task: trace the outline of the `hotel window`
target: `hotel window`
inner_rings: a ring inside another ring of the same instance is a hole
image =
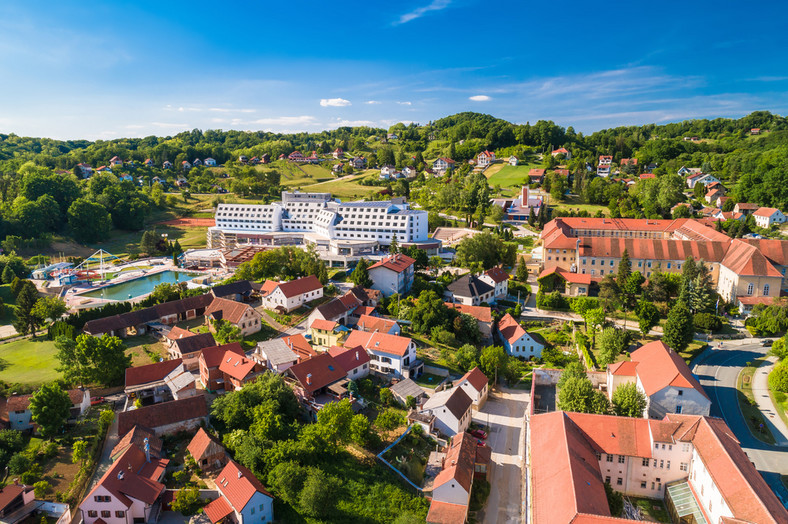
[[[618,463],[622,464],[625,463],[625,457],[623,455],[619,455],[618,459]]]
[[[642,461],[642,466],[647,467],[649,466],[650,459],[648,458],[643,458]]]
[[[770,286],[769,284],[765,284],[763,288],[763,296],[768,296],[770,288]]]
[[[605,461],[613,463],[613,456],[612,454],[608,454]]]
[[[747,295],[751,295],[753,294],[754,286],[752,283],[749,283],[747,289]]]

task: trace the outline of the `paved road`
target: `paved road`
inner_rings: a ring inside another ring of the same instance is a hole
[[[485,507],[477,516],[477,521],[488,524],[513,524],[522,522],[522,483],[524,474],[523,463],[525,452],[525,413],[530,400],[530,392],[503,388],[490,397],[481,411],[473,414],[473,421],[489,427],[487,443],[491,446],[493,466],[490,479],[491,491]]]
[[[692,368],[712,401],[711,415],[723,418],[739,440],[743,449],[770,486],[781,500],[783,504],[788,506],[788,492],[780,480],[780,474],[788,474],[788,448],[769,445],[758,440],[751,434],[738,405],[736,383],[739,374],[746,363],[765,354],[767,349],[755,343],[746,343],[738,346],[736,342],[726,342],[723,349],[708,349],[696,361]]]

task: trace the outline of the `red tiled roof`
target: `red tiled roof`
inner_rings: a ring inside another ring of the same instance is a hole
[[[253,372],[256,364],[254,360],[248,358],[244,355],[239,355],[232,352],[226,352],[219,366],[219,370],[229,376],[237,380],[242,381],[246,380],[249,374]]]
[[[244,355],[245,353],[240,343],[236,342],[228,344],[204,348],[201,353],[201,357],[205,362],[206,365],[209,369],[217,367],[221,364],[223,358],[226,352],[232,352],[239,355]]]
[[[544,270],[539,274],[538,280],[550,275],[557,274],[566,281],[572,283],[590,285],[592,279],[590,274],[571,272],[557,266],[555,266]]]
[[[319,355],[317,353],[302,334],[298,334],[282,337],[285,343],[299,358],[299,360],[307,359]]]
[[[770,217],[774,214],[779,211],[778,209],[774,208],[765,207],[761,207],[759,208],[753,212],[753,216],[766,217]]]
[[[405,337],[378,332],[376,333],[370,333],[358,330],[354,330],[349,335],[343,345],[346,347],[352,347],[361,346],[370,351],[381,352],[399,356],[403,356],[407,353],[412,341],[409,337]]]
[[[194,419],[207,417],[208,413],[205,397],[201,394],[183,399],[160,403],[117,414],[119,434],[124,434],[136,425],[140,425],[154,429],[163,426]]]
[[[512,343],[518,340],[527,333],[511,315],[507,313],[499,321],[498,328],[503,338]]]
[[[269,294],[273,291],[279,286],[278,282],[270,280],[265,280],[261,287],[261,296],[265,296]]]
[[[445,457],[443,469],[436,477],[433,486],[435,488],[439,487],[449,481],[456,481],[466,492],[470,492],[473,480],[476,440],[468,433],[464,432],[454,436]]]
[[[481,392],[488,383],[488,379],[480,369],[477,365],[476,367],[466,373],[457,383],[458,385],[467,380],[471,386],[478,391]]]
[[[134,426],[130,431],[125,434],[115,446],[112,451],[110,457],[114,460],[130,446],[134,445],[139,449],[144,451],[144,439],[148,439],[152,456],[160,457],[163,443],[161,439],[155,435],[151,429],[140,426]]]
[[[354,348],[349,348],[336,346],[332,346],[328,352],[342,368],[347,373],[356,368],[366,363],[370,362],[371,359],[366,351],[361,345]]]
[[[167,334],[167,338],[170,340],[176,340],[196,335],[197,334],[186,329],[181,328],[177,326],[173,326]]]
[[[125,369],[125,386],[127,387],[140,385],[163,380],[169,374],[182,365],[182,359],[175,359],[171,360],[155,363],[137,367],[133,367]]]
[[[529,170],[529,177],[543,177],[545,174],[546,169],[537,168],[533,168]]]
[[[358,329],[367,332],[372,332],[377,331],[383,333],[389,333],[390,331],[397,323],[393,320],[364,314],[359,316],[357,324]]]
[[[738,203],[737,202],[736,207],[741,210],[750,210],[754,211],[761,207],[757,204],[751,203]]]
[[[203,428],[199,428],[197,432],[188,445],[187,450],[195,460],[199,463],[199,461],[211,444],[214,444],[220,447],[223,447],[214,437],[206,432]]]
[[[212,523],[216,524],[233,512],[233,509],[224,497],[219,497],[204,507],[204,512],[211,521]]]
[[[32,486],[10,484],[0,489],[0,511],[4,510],[12,501],[22,493],[26,493],[33,490]]]
[[[636,371],[637,363],[630,361],[623,361],[608,365],[608,370],[612,375],[621,376],[636,376]]]
[[[663,342],[659,340],[644,345],[631,353],[631,359],[636,365],[637,375],[644,388],[646,395],[650,396],[669,386],[695,389],[708,399],[709,398],[683,359]]]
[[[431,524],[465,524],[467,517],[468,509],[467,505],[444,502],[432,500],[429,509],[426,519],[426,523]]]
[[[490,307],[465,305],[458,303],[453,303],[445,302],[445,305],[458,311],[463,314],[466,314],[474,318],[480,322],[492,322],[492,315]]]
[[[404,271],[415,263],[415,259],[401,254],[394,254],[396,255],[391,255],[377,262],[369,267],[370,270],[376,268],[382,267],[400,273]]]
[[[736,239],[731,242],[730,247],[721,263],[727,268],[738,275],[757,276],[782,277],[782,275],[763,254],[761,251],[751,244]]]
[[[324,387],[346,378],[346,372],[332,356],[327,353],[322,353],[298,363],[287,369],[286,373],[294,377],[300,384],[302,388],[310,394]],[[312,383],[307,383],[309,374],[309,379]]]
[[[652,173],[645,173],[647,174],[643,174],[639,175],[639,178],[642,179],[655,179],[656,177],[657,176]]]
[[[239,302],[222,298],[215,298],[206,309],[205,316],[211,315],[216,319],[226,320],[233,324],[238,324],[241,320],[248,309],[253,309],[249,305]]]
[[[309,276],[286,282],[279,284],[278,287],[287,298],[291,298],[323,288],[323,286],[315,275],[309,275]]]
[[[600,237],[582,237],[580,255],[584,257],[613,258],[620,258],[626,249],[631,259],[684,261],[689,255],[696,260],[703,260],[707,262],[718,262],[722,261],[728,248],[728,244],[721,242],[702,242],[686,240]]]
[[[758,296],[760,297],[752,296],[742,296],[737,298],[737,300],[744,305],[750,305],[763,304],[770,305],[774,302],[776,297],[772,297]]]
[[[116,497],[128,509],[132,504],[131,497],[151,506],[165,490],[165,486],[158,481],[158,476],[162,474],[164,469],[169,461],[165,459],[159,459],[154,463],[147,464],[145,452],[131,445],[108,469],[96,485],[86,497],[85,500],[92,499],[92,495],[101,486]]]
[[[328,331],[333,331],[336,326],[338,325],[337,322],[321,319],[315,319],[312,323],[310,327],[313,329]]]
[[[499,266],[496,266],[488,270],[483,274],[489,277],[495,282],[498,283],[504,282],[509,280],[510,274]]]
[[[649,420],[641,418],[621,417],[581,413],[567,413],[567,415],[577,426],[596,451],[608,454],[623,455],[638,457],[650,458],[652,449],[650,435]]]

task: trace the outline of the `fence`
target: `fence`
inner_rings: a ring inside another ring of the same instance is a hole
[[[382,457],[384,454],[399,443],[410,431],[413,425],[409,425],[404,433],[377,455],[377,458],[389,467],[395,472],[420,494],[422,493],[422,489],[414,483],[395,467]]]

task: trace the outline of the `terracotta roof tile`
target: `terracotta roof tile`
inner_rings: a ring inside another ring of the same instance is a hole
[[[226,320],[233,324],[238,324],[242,319],[247,310],[252,309],[249,305],[231,300],[216,297],[206,309],[205,314],[206,316],[210,315],[214,317],[212,318]]]
[[[244,355],[245,353],[240,343],[235,342],[228,344],[204,348],[201,353],[201,357],[209,369],[218,367],[221,363],[226,351],[229,351],[239,355]]]
[[[388,333],[398,324],[393,320],[375,316],[361,315],[357,323],[357,329],[367,332],[372,332],[377,331],[383,333]]]
[[[467,380],[471,386],[478,391],[481,392],[488,383],[489,381],[487,376],[482,372],[478,366],[476,366],[471,370],[466,373],[457,383],[458,386]]]
[[[498,328],[503,338],[512,343],[518,340],[528,332],[509,314],[507,312],[499,321]]]
[[[356,368],[370,362],[370,357],[364,348],[360,346],[353,348],[349,348],[336,346],[332,346],[328,352],[342,368],[347,373]]]
[[[435,488],[439,487],[449,481],[455,481],[464,489],[470,493],[473,481],[474,465],[475,457],[476,439],[468,433],[463,432],[453,437],[451,444],[446,454],[443,468],[435,479],[433,486]]]
[[[447,307],[455,309],[461,313],[468,315],[474,318],[478,321],[488,323],[492,322],[492,311],[490,307],[465,305],[458,303],[452,303],[446,302],[445,304]]]
[[[350,347],[363,346],[366,350],[386,353],[402,357],[407,354],[412,341],[409,337],[405,337],[378,332],[376,333],[370,333],[358,330],[352,331],[343,344],[346,347]]]
[[[207,504],[203,509],[205,515],[210,519],[213,524],[217,524],[233,512],[233,509],[224,497],[220,497]]]
[[[207,417],[208,413],[205,397],[201,394],[183,399],[160,403],[124,412],[118,413],[118,434],[124,434],[136,425],[141,425],[152,429],[180,422]]]
[[[286,373],[296,379],[300,384],[302,388],[310,394],[324,387],[346,378],[346,372],[332,356],[327,353],[323,353],[308,359],[300,362],[287,369]]]
[[[281,290],[285,297],[290,298],[302,295],[311,292],[324,288],[317,277],[313,275],[308,276],[279,284],[278,287]]]
[[[509,280],[510,274],[499,266],[496,266],[486,271],[484,274],[492,279],[494,282],[499,283],[504,282]]]
[[[286,345],[297,355],[300,360],[308,359],[317,355],[317,353],[302,334],[297,334],[284,337],[282,337]]]
[[[416,260],[406,255],[398,254],[394,255],[391,255],[377,262],[369,267],[370,270],[382,267],[400,273],[404,271],[415,263]]]
[[[182,366],[182,359],[175,359],[166,361],[135,367],[125,369],[125,387],[136,386],[153,382],[161,381],[180,366]]]
[[[705,397],[709,398],[700,384],[692,374],[689,368],[683,359],[663,342],[659,340],[644,345],[631,353],[631,360],[635,363],[637,375],[643,385],[646,395],[650,396],[669,386],[695,389]]]
[[[195,460],[199,463],[200,459],[206,452],[212,444],[223,449],[222,444],[215,438],[206,432],[203,428],[199,428],[197,432],[188,445],[187,450]]]

